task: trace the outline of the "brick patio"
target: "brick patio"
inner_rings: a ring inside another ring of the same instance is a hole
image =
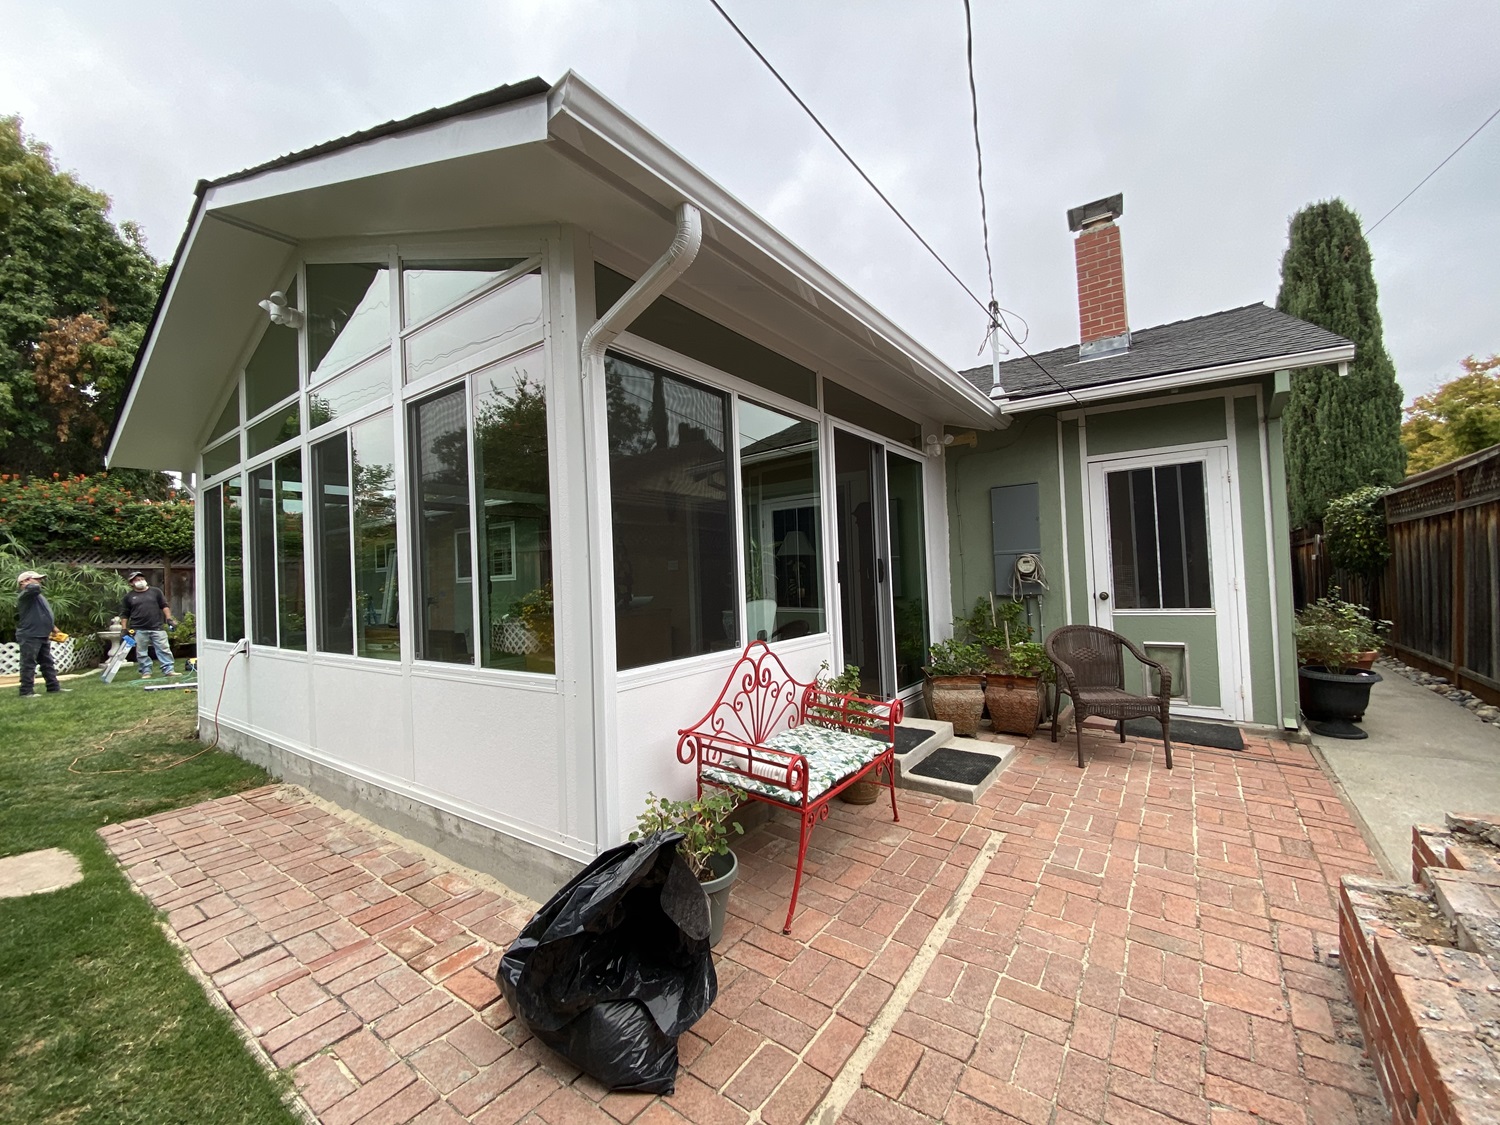
[[[902,792],[899,826],[882,805],[840,805],[814,834],[793,936],[779,933],[795,855],[796,827],[774,822],[746,837],[718,963],[720,990],[714,1009],[680,1042],[683,1065],[674,1097],[609,1094],[531,1040],[510,1017],[492,982],[498,956],[534,907],[457,868],[431,863],[382,834],[279,786],[101,830],[120,861],[274,1065],[292,1069],[305,1102],[324,1124],[423,1122],[800,1122],[812,1115],[864,1124],[981,1121],[1335,1125],[1386,1122],[1341,974],[1327,958],[1337,947],[1337,876],[1380,873],[1343,804],[1305,746],[1250,736],[1244,753],[1175,746],[1177,769],[1166,772],[1158,743],[1086,734],[1087,770],[1077,770],[1071,744],[1028,743],[978,807]]]

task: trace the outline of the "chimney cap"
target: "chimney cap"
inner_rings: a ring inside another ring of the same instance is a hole
[[[1118,193],[1109,197],[1069,209],[1067,215],[1070,232],[1078,232],[1088,226],[1115,219],[1123,214],[1123,193]]]

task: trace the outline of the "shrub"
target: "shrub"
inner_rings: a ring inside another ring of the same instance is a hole
[[[52,608],[57,628],[71,634],[84,634],[103,629],[117,613],[128,585],[115,572],[93,567],[70,564],[50,564],[35,558],[13,543],[6,547],[0,547],[0,638],[15,639],[17,575],[27,569],[42,571],[47,576],[43,583],[43,592]]]
[[[1334,566],[1351,574],[1367,577],[1378,575],[1390,556],[1385,520],[1383,499],[1390,489],[1372,484],[1329,502],[1324,517],[1324,529],[1330,560]]]
[[[107,472],[91,476],[31,478],[0,474],[0,530],[36,557],[49,557],[90,551],[147,552],[155,556],[185,553],[194,550],[194,504],[169,492],[166,500],[153,499],[112,479]]]

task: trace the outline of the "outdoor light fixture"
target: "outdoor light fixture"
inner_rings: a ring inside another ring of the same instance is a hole
[[[928,455],[934,457],[941,456],[947,447],[955,445],[977,446],[977,433],[971,430],[958,434],[928,434],[925,438],[925,450]]]
[[[279,290],[272,292],[268,298],[259,302],[259,307],[266,311],[273,323],[295,329],[301,326],[303,320],[302,313],[289,305],[285,293]]]

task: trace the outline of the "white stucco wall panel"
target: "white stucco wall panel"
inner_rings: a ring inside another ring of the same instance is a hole
[[[412,779],[411,753],[406,738],[404,681],[399,666],[364,662],[360,665],[314,661],[312,676],[316,711],[315,744],[320,758],[391,778]]]
[[[312,739],[311,716],[311,683],[306,655],[301,653],[283,653],[267,648],[257,649],[253,647],[249,658],[237,657],[229,679],[241,678],[246,687],[248,702],[248,718],[251,729],[268,734],[272,741],[298,746],[308,745]]]
[[[216,709],[223,721],[244,727],[248,722],[246,663],[243,656],[234,656],[232,666],[228,668],[226,678],[226,662],[231,658],[232,646],[221,642],[201,641],[199,645],[197,676],[199,684],[199,711],[202,718],[201,729],[204,738],[212,738],[213,731],[212,722]]]

